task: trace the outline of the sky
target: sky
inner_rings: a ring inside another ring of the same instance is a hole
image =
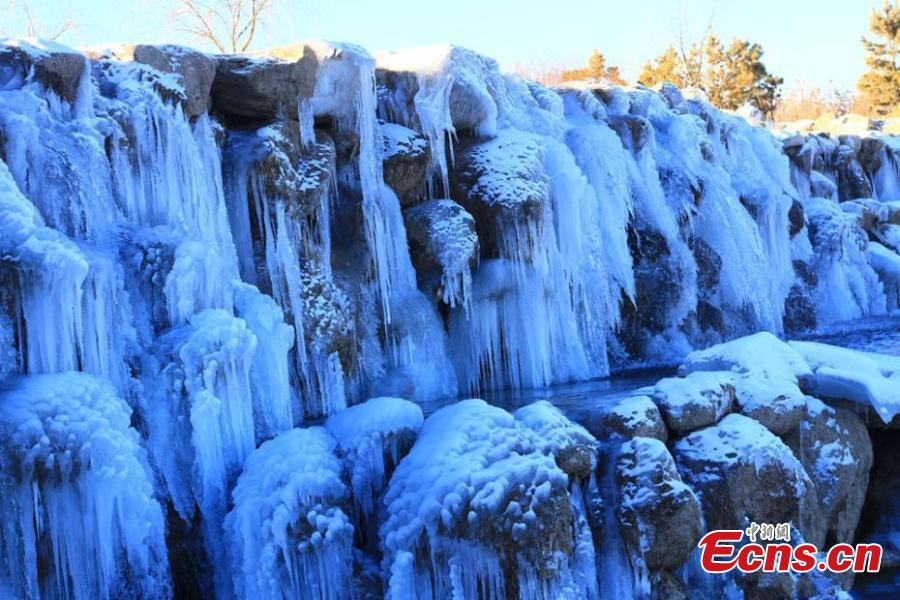
[[[700,39],[711,18],[719,38],[742,37],[761,44],[769,71],[785,79],[785,87],[852,88],[865,67],[860,37],[868,31],[869,12],[883,0],[587,0],[583,1],[491,0],[455,0],[446,3],[427,0],[278,0],[279,4],[254,43],[253,50],[315,38],[356,43],[372,51],[445,43],[462,45],[497,59],[506,71],[521,65],[533,68],[582,65],[595,47],[605,54],[608,64],[620,66],[627,79],[633,80],[646,60],[660,53],[683,31],[686,39]],[[212,48],[178,30],[168,17],[178,0],[27,0],[34,15],[51,29],[61,13],[70,14],[79,26],[58,41],[72,45],[99,45],[117,42],[180,43],[208,50]],[[4,35],[23,35],[15,20],[7,18]],[[0,10],[8,3],[24,0],[0,0]]]

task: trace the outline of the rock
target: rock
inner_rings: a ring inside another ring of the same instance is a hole
[[[524,242],[516,239],[517,233],[535,229],[542,219],[544,205],[549,195],[549,186],[543,174],[542,147],[535,137],[517,131],[505,129],[493,140],[471,144],[460,151],[453,175],[453,198],[475,217],[479,238],[492,256],[501,257]],[[526,247],[530,245],[530,240],[525,240]]]
[[[413,264],[422,277],[432,272],[439,274],[440,282],[435,294],[449,305],[454,306],[464,302],[471,278],[471,271],[479,260],[479,242],[473,217],[457,203],[447,199],[440,199],[421,203],[405,210],[403,214]]]
[[[618,117],[611,119],[609,124],[617,133],[626,149],[635,154],[641,151],[653,137],[653,127],[649,120],[641,116],[635,115],[625,114]]]
[[[619,402],[607,413],[602,416],[601,423],[603,433],[614,433],[629,439],[639,436],[656,439],[665,442],[668,436],[665,424],[658,408],[648,396],[635,396]]]
[[[872,136],[861,139],[859,148],[857,152],[858,159],[861,165],[866,172],[873,175],[878,172],[882,165],[882,153],[886,146],[884,139],[877,137]]]
[[[731,410],[735,392],[731,373],[703,372],[694,372],[682,378],[668,378],[660,380],[656,385],[651,395],[665,421],[668,428],[679,435],[710,425],[716,422]]]
[[[778,523],[791,522],[803,533],[805,540],[821,546],[824,541],[824,525],[817,520],[818,499],[814,485],[791,449],[758,422],[742,415],[730,414],[715,425],[695,432],[675,443],[674,456],[683,479],[700,497],[707,530],[720,529],[744,529],[746,520],[761,523]]]
[[[289,60],[279,58],[230,55],[221,57],[211,88],[212,102],[215,109],[225,115],[252,120],[272,120],[281,112],[287,115],[295,115],[300,99],[312,97],[315,89],[318,60],[314,51],[307,46],[294,47],[297,56]],[[289,52],[285,50],[279,55],[288,56]]]
[[[769,379],[751,373],[735,376],[733,380],[736,405],[740,413],[757,421],[776,435],[782,435],[797,427],[806,410],[806,402],[803,394],[795,383],[777,379]]]
[[[871,436],[874,452],[874,465],[870,473],[870,481],[858,530],[859,543],[880,543],[883,549],[882,569],[897,569],[900,565],[900,506],[896,499],[900,496],[900,438],[894,431],[872,430]]]
[[[680,261],[673,254],[666,237],[659,231],[642,223],[636,223],[628,228],[628,241],[634,267],[636,294],[634,308],[641,308],[625,315],[621,333],[638,338],[661,333],[668,327],[670,307],[679,305],[685,287],[683,283],[688,274],[682,272]],[[633,354],[640,352],[640,339],[628,343]]]
[[[86,57],[78,51],[53,42],[33,39],[25,40],[0,40],[0,75],[3,79],[0,83],[0,87],[5,88],[16,83],[20,86],[32,79],[52,91],[64,101],[73,103],[76,99],[86,65]]]
[[[542,400],[516,410],[513,414],[518,421],[536,433],[543,442],[543,450],[553,455],[558,466],[569,476],[571,481],[579,482],[588,480],[596,467],[597,457],[597,441],[586,429],[570,420],[557,408],[547,401]]]
[[[830,408],[816,399],[808,398],[805,417],[783,439],[800,460],[815,485],[820,503],[819,519],[826,527],[828,544],[841,542],[852,543],[868,486],[870,469],[873,463],[872,445],[865,427],[858,417],[846,410]]]
[[[688,108],[687,103],[679,88],[667,82],[663,82],[654,88],[658,92],[669,108],[673,112],[681,114],[688,112]]]
[[[838,196],[840,200],[846,200],[858,198],[868,198],[872,196],[872,190],[870,181],[856,156],[853,148],[842,144],[836,151],[834,157],[834,164],[837,175]]]
[[[815,306],[811,295],[808,289],[798,284],[794,284],[791,288],[784,304],[784,315],[783,324],[785,332],[796,332],[809,331],[815,328],[817,323],[815,311]]]
[[[642,557],[650,570],[678,567],[687,560],[700,537],[702,526],[700,504],[693,491],[682,482],[673,459],[662,442],[655,439],[637,437],[623,444],[617,457],[616,476],[620,499],[619,516],[623,525],[622,534],[632,553]]]
[[[298,219],[304,218],[319,209],[322,194],[327,193],[333,177],[336,151],[333,143],[329,136],[320,130],[316,130],[316,142],[305,149],[300,146],[299,122],[289,119],[258,129],[246,150],[240,145],[246,143],[247,137],[239,133],[232,139],[234,151],[254,153],[255,167],[261,177],[268,198],[283,201],[289,214]]]
[[[385,183],[389,185],[397,195],[403,208],[410,205],[424,194],[427,173],[431,158],[427,138],[408,128],[392,123],[384,123],[381,127],[383,139],[383,167]]]
[[[326,357],[336,352],[345,373],[352,373],[357,359],[356,336],[356,323],[352,304],[348,296],[332,279],[311,270],[302,270],[301,275],[301,297],[304,311],[303,320],[306,345],[313,353]]]
[[[792,238],[801,231],[805,225],[805,216],[802,204],[798,200],[794,199],[788,212],[789,224],[789,233]]]
[[[218,62],[215,58],[195,50],[181,46],[171,45],[136,45],[133,51],[133,57],[135,61],[148,65],[164,73],[173,73],[178,75],[180,83],[184,90],[183,110],[188,117],[195,117],[206,113],[212,104],[210,93],[217,69]]]

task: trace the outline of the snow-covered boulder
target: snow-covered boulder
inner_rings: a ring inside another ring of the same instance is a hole
[[[72,103],[76,100],[87,64],[87,58],[78,51],[54,42],[30,38],[21,40],[11,39],[0,39],[0,88],[7,89],[21,86],[31,81],[36,81],[47,89],[51,90],[62,100]]]
[[[656,439],[636,437],[622,444],[616,460],[616,481],[619,488],[619,516],[623,524],[623,535],[632,553],[643,558],[648,568],[652,570],[678,567],[687,560],[701,534],[701,511],[699,502],[693,491],[683,483],[675,464],[664,443]]]
[[[800,354],[809,364],[811,373],[802,378],[802,387],[807,393],[824,400],[833,401],[846,401],[865,415],[870,426],[885,425],[896,429],[900,424],[900,357],[863,352],[814,342],[790,342],[790,346]]]
[[[278,113],[296,114],[299,99],[312,97],[315,88],[318,62],[315,52],[310,48],[302,45],[283,49],[280,53],[273,50],[266,51],[270,56],[228,55],[220,58],[211,90],[213,106],[221,113],[241,118],[265,121],[275,118]],[[287,57],[280,59],[276,55]]]
[[[131,410],[107,381],[82,373],[64,373],[13,378],[0,388],[0,458],[3,464],[0,500],[2,567],[9,593],[15,598],[66,597],[78,600],[136,595],[147,598],[166,598],[171,594],[163,515],[153,489],[152,476],[136,431],[130,427]]]
[[[571,421],[556,407],[545,399],[528,405],[515,411],[514,416],[522,424],[535,432],[542,441],[543,450],[553,455],[557,464],[569,477],[571,481],[586,481],[595,469],[597,458],[596,439],[580,425]]]
[[[810,190],[813,197],[829,199],[837,202],[837,187],[833,181],[818,171],[813,171],[810,176]]]
[[[129,45],[122,44],[95,49],[88,49],[88,55],[95,60],[114,59],[118,61],[132,61],[151,67],[161,73],[174,75],[178,90],[179,100],[186,115],[191,118],[199,116],[207,112],[211,106],[211,98],[210,93],[218,63],[216,58],[188,47],[176,45],[149,45],[145,44]]]
[[[378,534],[376,521],[378,502],[393,471],[412,446],[424,420],[421,409],[411,402],[399,398],[377,397],[329,416],[324,426],[338,442],[337,451],[344,461],[349,474],[354,505],[356,509],[356,522],[365,530],[357,533],[374,537]]]
[[[430,148],[427,138],[409,128],[393,123],[382,123],[381,128],[383,143],[383,167],[385,183],[391,187],[404,207],[414,203],[418,198],[424,195],[428,170],[431,161]]]
[[[351,599],[353,525],[340,507],[348,501],[348,489],[341,479],[341,463],[335,453],[336,441],[321,426],[307,429],[294,429],[264,443],[247,458],[243,471],[232,493],[234,507],[225,518],[224,529],[235,594],[240,598],[282,598],[286,596],[308,599]]]
[[[715,425],[692,433],[674,444],[673,453],[684,481],[699,495],[707,529],[743,529],[746,520],[762,523],[792,522],[803,534],[806,540],[820,545],[824,540],[825,524],[818,520],[816,489],[800,462],[786,444],[756,421],[740,414],[730,414]]]
[[[503,410],[479,400],[465,400],[436,411],[426,421],[415,444],[394,473],[384,498],[388,516],[381,529],[386,569],[390,571],[390,598],[431,597],[543,598],[542,590],[559,590],[571,583],[568,564],[574,558],[573,507],[568,491],[568,479],[537,434]]]
[[[428,279],[430,274],[437,274],[436,295],[451,307],[465,303],[471,287],[471,272],[478,262],[479,254],[479,242],[473,217],[460,205],[448,199],[439,199],[425,202],[406,209],[403,214],[413,264],[419,273],[420,279]]]
[[[479,238],[493,255],[509,258],[526,258],[534,236],[542,221],[543,212],[549,193],[549,186],[543,171],[542,147],[537,138],[514,130],[502,130],[496,138],[464,147],[458,156],[453,175],[454,199],[475,217]]]
[[[686,433],[715,423],[731,410],[735,392],[731,374],[724,372],[709,372],[697,371],[682,377],[667,378],[659,381],[654,388],[651,396],[658,407],[668,428],[678,435],[682,435]]]
[[[869,471],[873,462],[872,444],[865,426],[856,415],[846,410],[832,408],[813,398],[807,398],[805,415],[798,425],[783,438],[800,460],[816,487],[820,504],[820,519],[827,527],[826,534],[837,542],[852,543],[866,495],[869,479]]]
[[[640,436],[659,440],[663,442],[667,440],[667,430],[659,409],[649,396],[642,395],[628,398],[619,402],[607,413],[602,418],[602,425],[609,432],[620,435],[628,439]]]

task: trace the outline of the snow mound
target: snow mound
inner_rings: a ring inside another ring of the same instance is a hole
[[[348,500],[348,490],[341,480],[341,463],[335,454],[336,442],[322,427],[292,430],[264,443],[249,456],[232,494],[234,507],[225,519],[224,530],[233,569],[232,573],[236,597],[279,599],[287,596],[312,600],[330,600],[350,597],[350,579],[352,572],[351,549],[354,528],[339,506]]]
[[[809,393],[822,399],[845,400],[870,409],[886,424],[891,423],[900,412],[900,357],[870,353],[847,349],[814,342],[790,342],[790,346],[800,354],[809,364],[812,372],[802,380],[803,388]]]
[[[809,367],[801,356],[787,344],[769,332],[761,332],[690,353],[684,360],[679,370],[682,375],[698,371],[730,371],[742,374],[752,373],[760,378],[794,380],[809,373]]]
[[[162,510],[154,497],[151,474],[139,444],[138,434],[130,426],[131,411],[107,381],[82,373],[68,372],[56,374],[21,377],[10,380],[0,390],[0,450],[4,467],[2,475],[4,493],[0,497],[2,574],[18,597],[69,597],[81,600],[133,594],[148,598],[167,597],[169,592],[168,569]]]
[[[682,378],[666,378],[658,381],[651,396],[657,404],[669,429],[681,434],[715,423],[731,410],[734,397],[733,378],[730,373],[696,371]]]

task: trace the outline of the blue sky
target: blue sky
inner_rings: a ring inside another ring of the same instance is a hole
[[[631,0],[617,1],[455,0],[444,2],[421,0],[280,0],[280,5],[253,47],[258,48],[316,37],[355,42],[372,51],[438,43],[452,43],[468,47],[498,59],[504,68],[511,69],[518,64],[545,66],[582,64],[595,46],[605,53],[610,63],[619,65],[629,79],[635,76],[646,59],[657,54],[676,38],[681,20],[688,38],[699,38],[712,13],[720,37],[742,36],[762,44],[769,70],[785,78],[787,88],[801,81],[806,85],[852,87],[865,66],[859,37],[867,31],[869,11],[882,0]],[[65,5],[80,23],[79,28],[59,41],[75,45],[130,41],[185,43],[203,48],[203,43],[177,31],[165,17],[176,0],[29,0],[33,11],[50,24]]]

